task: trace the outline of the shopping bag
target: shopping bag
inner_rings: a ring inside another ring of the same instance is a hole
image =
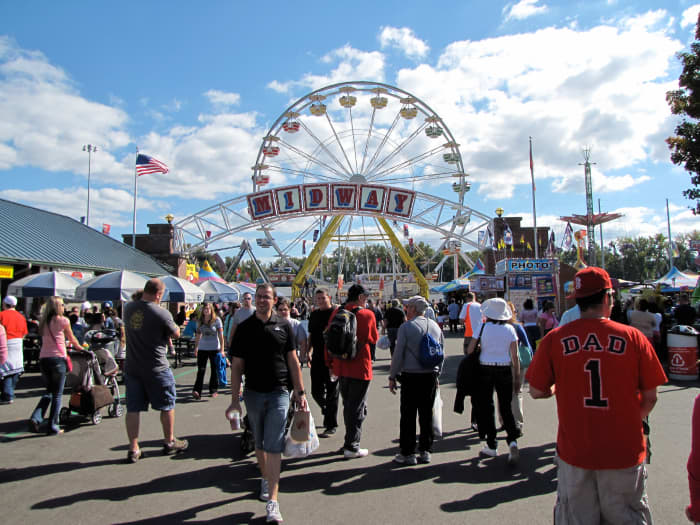
[[[297,443],[304,443],[309,439],[310,433],[310,426],[311,412],[298,410],[294,412],[289,431],[291,439]]]
[[[442,438],[442,413],[443,401],[442,401],[439,388],[436,391],[435,397],[432,409],[432,422],[433,438]]]
[[[292,426],[291,424],[285,438],[285,448],[282,454],[286,457],[295,458],[301,458],[306,457],[309,455],[319,447],[319,441],[313,418],[310,412],[307,412],[309,419],[309,427],[308,440],[302,443],[298,443],[291,438]]]
[[[382,335],[384,336],[380,337],[375,346],[379,349],[386,350],[390,349],[390,341],[388,335]]]

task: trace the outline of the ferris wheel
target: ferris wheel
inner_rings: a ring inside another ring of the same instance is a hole
[[[326,185],[331,188],[336,184],[404,188],[414,196],[411,214],[400,219],[406,229],[407,224],[437,232],[442,243],[438,252],[445,247],[464,244],[477,249],[476,232],[490,224],[492,218],[465,205],[465,199],[471,187],[456,140],[441,117],[419,98],[397,87],[375,82],[355,81],[325,86],[298,99],[276,119],[262,139],[252,168],[251,187],[254,194],[296,185]],[[263,238],[256,239],[258,247],[273,248],[288,265],[300,270],[290,257],[304,254],[303,248],[319,230],[339,244],[382,242],[397,248],[400,242],[392,233],[386,217],[367,209],[315,211],[304,208],[292,216],[272,215],[255,221],[248,208],[247,196],[243,195],[218,204],[176,223],[175,247],[183,251],[252,229],[262,232]],[[318,244],[326,249],[329,239]],[[324,222],[327,216],[332,216],[327,227]],[[297,224],[290,228],[290,221],[297,220]]]
[[[282,180],[299,179],[303,181],[373,183],[396,185],[418,189],[449,181],[461,205],[470,187],[457,143],[443,120],[425,103],[410,93],[386,84],[362,81],[340,83],[324,87],[306,95],[295,102],[276,120],[262,141],[253,170],[253,190],[257,190],[267,184]]]

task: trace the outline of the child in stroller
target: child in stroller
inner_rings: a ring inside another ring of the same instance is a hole
[[[61,423],[66,424],[72,411],[89,418],[95,424],[99,424],[102,419],[101,408],[108,406],[108,413],[110,417],[120,417],[123,413],[118,384],[116,377],[119,369],[115,359],[110,350],[108,345],[118,338],[114,330],[96,330],[87,332],[85,340],[90,349],[69,352],[70,357],[73,363],[73,370],[66,377],[66,388],[71,388],[70,406],[62,408],[59,417]]]

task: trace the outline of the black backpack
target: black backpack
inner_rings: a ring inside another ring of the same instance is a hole
[[[341,306],[336,309],[330,319],[328,325],[323,334],[326,347],[331,357],[346,360],[350,360],[355,358],[358,352],[357,329],[357,321],[355,313],[362,308],[358,307],[351,311]]]

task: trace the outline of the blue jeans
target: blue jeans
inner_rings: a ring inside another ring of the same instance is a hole
[[[259,392],[246,389],[243,396],[246,407],[248,419],[255,439],[255,448],[270,453],[283,453],[285,442],[285,429],[290,399],[288,390],[277,390],[270,392]]]
[[[15,396],[15,388],[19,380],[20,374],[13,374],[2,379],[2,392],[1,397],[2,401],[10,401],[14,400]]]
[[[50,403],[51,407],[50,412],[48,434],[56,433],[60,430],[59,425],[59,418],[67,368],[66,362],[64,358],[52,357],[40,359],[40,367],[43,379],[46,386],[46,391],[40,399],[31,417],[32,420],[39,424],[43,421],[46,411]]]

